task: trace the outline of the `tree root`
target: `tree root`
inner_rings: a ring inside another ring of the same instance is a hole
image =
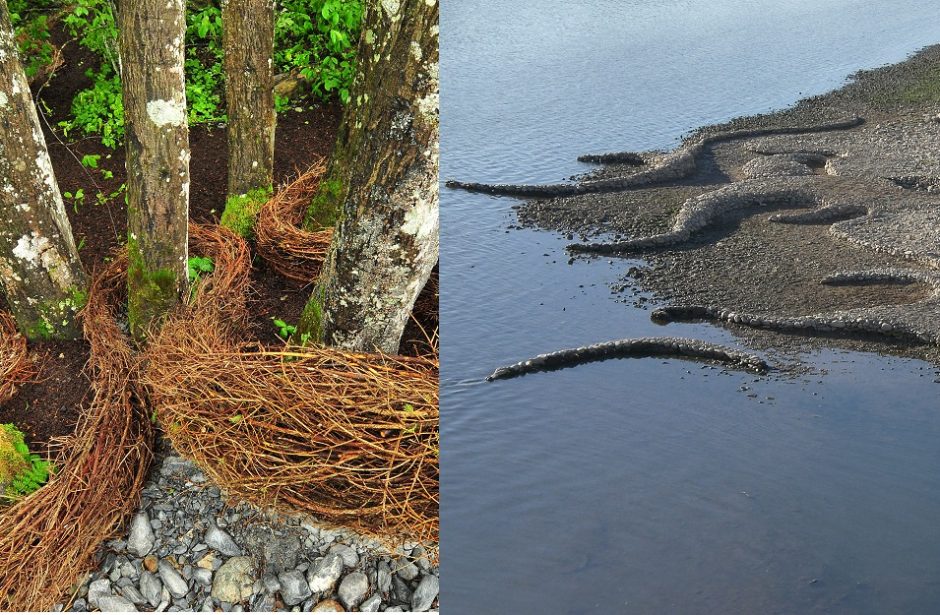
[[[490,381],[511,378],[527,374],[544,371],[550,371],[608,359],[634,357],[657,357],[664,356],[690,360],[714,360],[739,368],[761,373],[768,371],[769,367],[765,361],[758,356],[711,343],[693,339],[665,337],[649,337],[617,340],[543,354],[524,361],[496,369],[486,380]]]

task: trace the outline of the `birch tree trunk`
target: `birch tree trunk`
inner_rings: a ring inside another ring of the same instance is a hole
[[[300,320],[299,332],[327,344],[352,349],[397,352],[401,336],[415,300],[437,262],[439,245],[438,190],[439,129],[438,48],[438,2],[434,0],[370,0],[367,5],[358,52],[359,67],[336,150],[338,176],[345,177],[335,191],[343,195],[341,218],[322,273]]]
[[[45,338],[70,339],[78,337],[80,332],[74,321],[74,314],[84,303],[86,279],[78,254],[26,77],[19,59],[6,0],[0,0],[0,163],[0,283],[20,330],[30,339]]]
[[[228,196],[221,222],[244,237],[250,237],[260,207],[269,197],[272,189],[276,119],[273,88],[273,56],[275,13],[273,0],[226,0],[222,6],[225,83],[228,123]]]
[[[185,0],[135,0],[121,3],[119,13],[119,46],[122,58],[122,79],[126,137],[128,188],[128,317],[132,333],[137,340],[143,340],[152,324],[176,304],[188,285],[187,272],[188,248],[189,152],[184,72]]]

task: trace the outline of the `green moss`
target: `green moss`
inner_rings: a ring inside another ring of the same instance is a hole
[[[302,312],[295,336],[296,340],[304,339],[310,341],[321,342],[323,338],[323,293],[318,285],[311,295]]]
[[[26,324],[23,333],[30,339],[39,339],[44,340],[55,339],[72,338],[77,335],[77,328],[75,324],[75,314],[83,308],[87,302],[87,291],[77,287],[72,287],[67,291],[65,300],[41,300],[35,308],[39,318],[36,322]]]
[[[37,455],[31,454],[24,440],[23,433],[12,424],[0,424],[0,494],[5,499],[12,499],[24,496],[34,491],[47,481],[52,467],[48,462],[42,459]]]
[[[143,340],[151,323],[166,314],[178,301],[178,280],[175,272],[167,268],[149,269],[143,259],[141,248],[136,240],[129,238],[128,243],[129,264],[128,269],[128,320],[132,335],[138,340]]]
[[[345,190],[342,181],[336,178],[331,178],[321,183],[306,212],[303,223],[303,227],[308,230],[315,230],[322,228],[335,227],[341,216],[345,194]]]
[[[262,205],[268,201],[273,191],[270,187],[254,189],[245,194],[228,197],[220,222],[221,224],[246,239],[251,239],[254,234],[254,226]]]
[[[933,68],[920,75],[911,83],[902,88],[898,95],[901,102],[920,105],[934,103],[940,103],[940,68]]]

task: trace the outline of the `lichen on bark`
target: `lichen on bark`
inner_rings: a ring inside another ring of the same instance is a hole
[[[321,220],[337,219],[336,233],[316,287],[297,330],[323,343],[349,348],[397,353],[401,335],[417,296],[430,274],[438,257],[438,159],[439,155],[438,92],[438,2],[423,0],[387,2],[368,1],[357,55],[359,66],[328,173],[306,216],[307,225],[322,224]]]

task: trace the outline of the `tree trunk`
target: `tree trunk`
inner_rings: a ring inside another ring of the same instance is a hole
[[[272,188],[276,119],[273,90],[274,0],[227,0],[222,7],[225,82],[228,124],[228,196],[221,222],[244,237],[250,237],[260,207],[270,196]]]
[[[80,332],[74,321],[74,314],[84,303],[87,279],[82,268],[25,74],[19,59],[6,0],[0,0],[0,82],[5,85],[0,86],[0,181],[4,182],[0,195],[0,282],[20,330],[30,339],[45,338],[70,339],[78,337]]]
[[[120,3],[119,26],[126,139],[128,187],[128,243],[129,259],[128,282],[128,317],[132,333],[137,340],[143,340],[150,326],[173,306],[187,288],[189,172],[189,152],[184,72],[185,0],[136,0]]]
[[[359,67],[335,155],[346,179],[336,191],[344,195],[341,220],[318,282],[301,318],[299,333],[333,346],[396,353],[413,304],[438,259],[439,238],[438,197],[439,122],[438,63],[438,2],[425,0],[380,1],[367,2],[358,54]]]

